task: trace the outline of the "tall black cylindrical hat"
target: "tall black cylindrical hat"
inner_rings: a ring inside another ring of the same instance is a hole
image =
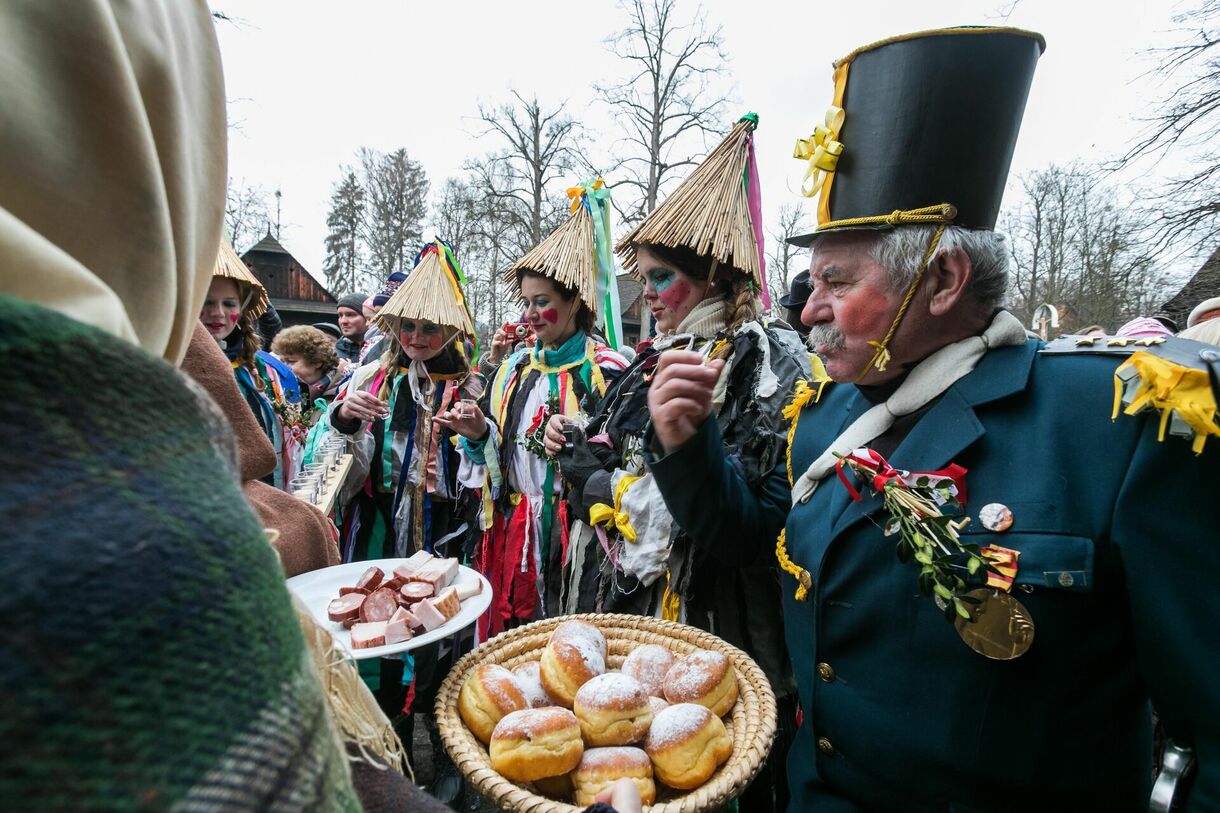
[[[906,223],[951,223],[973,229],[994,229],[1035,65],[1046,45],[1040,34],[1011,28],[965,27],[922,32],[891,38],[858,49],[834,64],[834,94],[832,106],[812,137],[798,141],[796,156],[810,162],[803,191],[809,196],[820,194],[816,232],[792,239],[793,244],[808,245],[822,233],[847,229],[888,228]]]

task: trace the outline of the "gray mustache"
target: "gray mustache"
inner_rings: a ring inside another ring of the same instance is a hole
[[[806,341],[809,351],[816,352],[819,345],[824,345],[827,350],[834,351],[842,351],[846,346],[845,336],[840,329],[832,325],[819,325],[812,327]]]

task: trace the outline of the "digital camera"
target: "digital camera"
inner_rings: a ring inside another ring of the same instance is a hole
[[[505,323],[502,328],[510,341],[524,341],[528,339],[532,336],[533,332],[532,326],[527,322],[520,322],[516,323]]]

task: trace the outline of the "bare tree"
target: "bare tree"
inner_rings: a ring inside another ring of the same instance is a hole
[[[226,194],[225,225],[234,248],[239,254],[243,253],[262,237],[264,232],[268,229],[270,220],[268,194],[262,187],[247,184],[244,178],[236,182],[230,177]]]
[[[793,272],[794,261],[801,255],[802,250],[788,243],[789,239],[808,232],[807,214],[801,203],[781,204],[775,229],[771,232],[772,247],[767,259],[768,287],[771,299],[771,312],[773,316],[783,317],[783,309],[778,303],[780,298],[788,293]],[[797,268],[796,273],[803,269]]]
[[[467,169],[473,176],[473,182],[499,203],[497,207],[510,222],[518,254],[523,254],[543,239],[562,219],[567,212],[562,208],[562,186],[571,185],[573,171],[583,166],[578,152],[581,133],[578,123],[565,113],[563,103],[546,110],[535,96],[528,99],[512,90],[513,101],[495,106],[479,105],[479,118],[486,126],[483,135],[497,136],[501,146],[485,160],[468,162]]]
[[[723,113],[727,99],[722,80],[727,60],[720,27],[709,27],[701,6],[692,18],[682,21],[676,14],[677,0],[628,0],[623,4],[629,18],[627,26],[606,41],[609,48],[630,64],[630,76],[617,84],[596,87],[602,99],[610,106],[625,134],[619,145],[620,176],[615,186],[635,188],[639,201],[627,211],[625,221],[634,222],[653,211],[663,190],[683,169],[696,163],[706,146],[706,136],[719,133],[724,124]]]
[[[453,248],[460,261],[465,258],[467,249],[476,250],[477,232],[479,228],[478,194],[474,186],[466,181],[456,178],[447,178],[441,188],[440,196],[433,207],[432,220],[436,235],[448,241]]]
[[[1117,191],[1105,183],[1105,173],[1098,167],[1075,165],[1050,167],[1024,174],[1019,180],[1021,193],[1016,206],[1006,212],[1004,224],[1010,238],[1012,266],[1009,291],[1014,312],[1025,321],[1044,302],[1058,308],[1066,331],[1096,323],[1112,330],[1135,315],[1150,314],[1168,295],[1171,279],[1154,261],[1153,240],[1140,212],[1119,201]]]
[[[362,147],[358,153],[361,169],[366,211],[362,235],[368,254],[371,271],[382,281],[392,272],[410,269],[414,253],[422,237],[421,224],[426,213],[427,177],[421,165],[409,157],[404,147],[385,155]]]
[[[1174,18],[1183,25],[1184,43],[1170,47],[1152,50],[1151,54],[1158,64],[1153,70],[1169,88],[1160,101],[1149,106],[1158,113],[1147,119],[1148,128],[1118,162],[1117,166],[1131,165],[1150,155],[1161,157],[1172,154],[1188,163],[1191,168],[1169,180],[1155,195],[1156,206],[1152,212],[1157,243],[1161,248],[1179,242],[1184,251],[1212,251],[1220,238],[1220,47],[1220,0],[1201,0],[1200,5]]]
[[[438,235],[450,241],[468,280],[466,295],[485,340],[498,324],[515,319],[514,296],[502,279],[503,271],[520,255],[517,225],[507,210],[510,204],[474,179],[491,178],[501,185],[505,182],[501,171],[489,158],[469,163],[471,175],[466,179],[447,178],[434,209],[432,219]]]

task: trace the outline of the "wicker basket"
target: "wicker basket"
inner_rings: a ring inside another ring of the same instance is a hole
[[[591,614],[547,619],[500,634],[463,657],[443,682],[437,697],[435,711],[442,742],[455,764],[475,790],[504,810],[525,813],[578,813],[582,808],[538,795],[528,788],[510,782],[491,768],[488,752],[461,720],[457,707],[458,694],[468,674],[482,664],[497,664],[511,668],[521,663],[539,659],[553,629],[561,622],[576,617],[594,624],[604,633],[608,646],[607,668],[619,668],[629,651],[642,644],[661,644],[680,657],[696,649],[713,649],[727,656],[737,672],[739,699],[725,723],[734,747],[728,760],[702,787],[686,792],[671,790],[659,784],[657,801],[644,809],[653,813],[693,813],[716,810],[740,795],[759,771],[769,752],[776,733],[776,704],[774,694],[763,672],[748,655],[718,638],[693,627],[649,617],[614,614]]]

